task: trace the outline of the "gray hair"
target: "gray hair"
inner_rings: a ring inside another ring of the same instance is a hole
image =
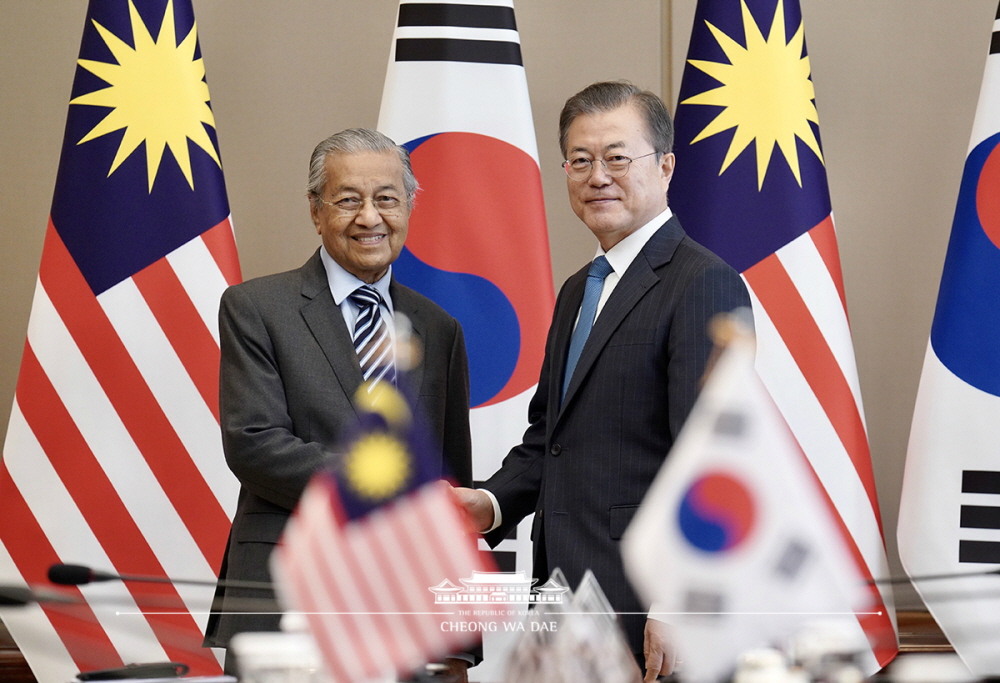
[[[393,152],[397,154],[403,167],[403,181],[407,204],[412,207],[418,188],[418,184],[413,172],[409,153],[406,148],[398,145],[388,137],[378,131],[362,128],[351,128],[334,134],[319,143],[314,150],[310,160],[307,193],[314,205],[322,201],[321,196],[327,181],[325,163],[328,156],[332,154],[354,154],[366,152]]]
[[[673,147],[673,123],[670,115],[661,99],[652,92],[643,90],[626,80],[593,83],[567,100],[560,115],[559,124],[559,141],[562,154],[566,157],[568,129],[577,116],[608,112],[629,104],[634,105],[643,117],[646,123],[648,138],[655,151],[661,154],[671,152]]]

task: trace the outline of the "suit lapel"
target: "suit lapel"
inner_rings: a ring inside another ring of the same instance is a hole
[[[620,280],[599,314],[580,356],[574,374],[561,406],[568,405],[591,368],[622,322],[649,289],[659,283],[660,277],[655,270],[669,262],[684,234],[676,217],[671,217],[647,242]],[[564,343],[560,345],[560,367],[565,369],[565,361],[572,325],[571,319]],[[572,310],[574,320],[582,299],[583,283],[581,283],[576,305]]]
[[[301,310],[303,318],[326,357],[345,394],[352,404],[355,395],[363,380],[359,362],[355,353],[352,340],[340,310],[335,304],[330,291],[326,273],[318,251],[302,268],[303,277],[302,294],[307,300]],[[405,315],[409,320],[415,340],[418,344],[426,337],[426,321],[411,290],[397,284],[394,279],[390,284],[390,294],[392,298],[394,311]],[[419,392],[424,375],[423,362],[404,373],[413,389]]]
[[[327,359],[341,387],[349,401],[353,406],[353,399],[362,381],[362,376],[359,363],[353,349],[353,343],[341,312],[334,302],[330,290],[325,270],[317,250],[312,257],[302,268],[303,279],[302,294],[307,300],[300,310],[306,323]]]

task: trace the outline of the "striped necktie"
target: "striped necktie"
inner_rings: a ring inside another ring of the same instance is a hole
[[[367,284],[355,290],[349,297],[360,309],[353,333],[353,344],[358,355],[363,377],[368,384],[368,390],[370,394],[380,381],[396,382],[396,374],[392,341],[388,327],[380,312],[381,294],[375,289]]]

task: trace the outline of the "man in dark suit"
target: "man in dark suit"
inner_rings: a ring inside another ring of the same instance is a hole
[[[535,575],[543,579],[558,566],[574,586],[590,568],[617,612],[624,613],[621,619],[635,657],[646,670],[646,681],[670,673],[675,662],[667,625],[645,616],[650,606],[642,603],[625,578],[618,541],[668,453],[697,396],[712,344],[706,327],[714,315],[751,304],[741,277],[719,258],[687,237],[668,207],[667,193],[674,166],[672,121],[660,98],[624,82],[595,83],[568,100],[560,117],[560,140],[572,209],[598,239],[597,258],[566,281],[557,299],[538,386],[529,406],[529,426],[520,445],[510,451],[499,470],[478,490],[459,489],[459,496],[491,545],[500,542],[524,516],[535,513],[533,531]]]
[[[440,446],[440,473],[471,485],[471,452],[468,363],[460,324],[431,300],[392,280],[391,267],[403,247],[417,185],[406,150],[375,130],[349,129],[318,144],[311,158],[308,190],[312,220],[324,244],[300,269],[247,281],[228,289],[222,296],[220,314],[220,401],[223,444],[228,464],[242,485],[220,579],[270,582],[268,559],[311,475],[338,458],[336,450],[346,430],[359,422],[353,399],[364,381],[391,381],[399,367],[394,340],[407,332],[396,324],[404,314],[422,360],[403,375]],[[237,632],[278,630],[280,615],[226,612],[233,599],[261,599],[261,590],[221,589],[221,612],[210,619],[205,645],[224,648]]]

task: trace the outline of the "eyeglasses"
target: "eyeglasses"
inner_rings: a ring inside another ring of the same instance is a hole
[[[373,198],[367,197],[346,196],[332,201],[317,197],[320,202],[332,208],[334,212],[343,217],[355,217],[361,212],[366,201],[370,201],[377,212],[384,217],[392,217],[401,213],[403,202],[397,197],[386,195],[382,195]]]
[[[577,181],[585,181],[591,177],[594,167],[595,161],[599,161],[608,175],[613,178],[621,178],[628,174],[631,162],[659,153],[655,151],[632,159],[623,155],[611,155],[602,159],[589,159],[585,157],[576,157],[564,161],[562,166],[570,178]]]

